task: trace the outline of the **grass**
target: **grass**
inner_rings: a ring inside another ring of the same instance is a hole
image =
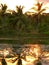
[[[23,32],[18,32],[13,30],[9,30],[7,31],[0,31],[0,43],[4,44],[2,43],[11,44],[15,44],[13,43],[17,44],[21,44],[19,43],[23,44],[27,44],[25,43],[29,44],[31,43],[32,44],[37,44],[35,43],[44,44],[49,44],[49,34],[42,34],[40,33],[36,34]]]

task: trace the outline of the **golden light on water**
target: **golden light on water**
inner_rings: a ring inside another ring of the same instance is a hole
[[[33,47],[31,47],[30,52],[31,53],[34,55],[36,55],[37,58],[41,53],[42,52],[41,49],[40,45],[33,45]]]
[[[26,65],[28,63],[22,59],[22,65]]]
[[[49,56],[49,52],[44,52],[44,54],[43,52],[44,56]]]
[[[36,59],[37,61],[37,58],[30,56],[26,56],[26,60],[28,61],[24,61],[22,58],[22,65],[33,64]]]
[[[41,49],[39,45],[36,45],[34,49],[34,53],[35,51],[37,58],[41,53]]]
[[[4,56],[5,57],[7,57],[5,56],[9,54],[9,51],[5,49],[3,50]]]
[[[26,56],[26,60],[28,61],[26,61],[22,59],[22,65],[25,65],[34,63],[35,60],[37,60],[37,58],[30,56]],[[15,63],[7,62],[7,58],[6,60],[7,64],[10,65],[17,65],[17,63],[18,59]]]
[[[32,61],[36,60],[36,58],[31,56],[26,56],[27,61],[30,62],[34,62]]]
[[[34,63],[34,61],[35,63],[37,59],[38,61],[38,56],[40,56],[42,51],[40,50],[42,50],[40,46],[41,45],[31,45],[30,47],[30,51],[29,51],[31,55],[26,55],[26,62],[25,60],[21,58],[22,62],[22,65],[33,65]],[[13,59],[14,61],[15,57],[13,58],[5,58],[5,59],[7,63],[7,65],[17,65],[18,60],[16,60],[13,64],[11,60]],[[43,56],[45,57],[44,60],[49,61],[49,52],[43,52]],[[33,53],[36,55],[35,57],[33,54]],[[7,54],[6,52],[5,55]],[[4,51],[6,51],[5,49]],[[16,58],[17,58],[18,57],[16,57]],[[0,63],[0,65],[1,65],[1,64]]]
[[[14,63],[13,64],[11,60],[14,58],[7,59],[6,57],[5,61],[6,59],[7,65],[17,65],[18,60]]]

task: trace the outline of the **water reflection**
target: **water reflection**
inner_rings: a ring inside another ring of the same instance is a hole
[[[17,45],[13,44],[15,45],[9,44],[11,45],[6,44],[2,45],[1,43],[0,45],[0,65],[2,64],[3,65],[1,62],[2,60],[3,59],[6,61],[7,65],[18,65],[16,64],[21,65],[42,65],[40,64],[45,65],[49,65],[49,45],[44,46],[46,45],[40,45],[38,44],[34,45],[30,44],[24,45]],[[3,58],[3,57],[4,57],[5,58]]]

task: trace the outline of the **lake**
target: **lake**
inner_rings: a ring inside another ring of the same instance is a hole
[[[5,61],[6,59],[7,65],[17,65],[17,64],[19,57],[22,61],[22,65],[35,65],[39,60],[42,64],[43,65],[49,65],[49,45],[45,45],[37,44],[26,44],[22,45],[18,44],[19,45],[15,44],[0,44],[0,65],[1,65],[2,58],[4,57]],[[17,60],[13,63],[12,64],[12,59],[14,62],[15,58],[17,58]]]

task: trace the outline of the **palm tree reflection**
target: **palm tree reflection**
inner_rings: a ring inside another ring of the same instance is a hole
[[[12,59],[12,63],[15,63],[18,59],[17,65],[22,65],[22,60],[23,58],[26,62],[26,57],[25,56],[21,56],[21,54],[18,54],[18,57],[13,60]]]
[[[46,56],[44,55],[45,53],[44,53],[40,50],[41,52],[40,53],[38,49],[41,49],[39,48],[37,49],[36,47],[33,47],[33,48],[30,47],[28,48],[28,47],[24,49],[24,48],[19,48],[19,49],[16,48],[16,49],[13,49],[17,51],[14,51],[14,52],[16,52],[16,53],[12,53],[12,55],[11,54],[9,54],[6,57],[4,57],[5,55],[3,56],[2,61],[1,61],[2,65],[7,65],[7,63],[6,62],[14,63],[17,62],[17,65],[23,65],[23,60],[26,61],[28,64],[29,62],[33,64],[34,63],[34,65],[42,65],[42,63],[45,63],[46,64],[49,62],[47,60],[44,60],[47,59],[47,55]],[[33,51],[36,50],[36,52]],[[7,58],[7,61],[6,58]],[[35,48],[33,49],[33,48]],[[31,49],[30,49],[31,48]],[[13,52],[13,51],[12,52]],[[30,59],[30,60],[29,60]]]
[[[3,65],[7,65],[7,63],[4,57],[3,57],[1,61],[1,64]]]
[[[22,65],[22,62],[20,54],[17,56],[19,57],[14,60],[12,60],[12,64],[13,63],[18,59],[18,65]]]

